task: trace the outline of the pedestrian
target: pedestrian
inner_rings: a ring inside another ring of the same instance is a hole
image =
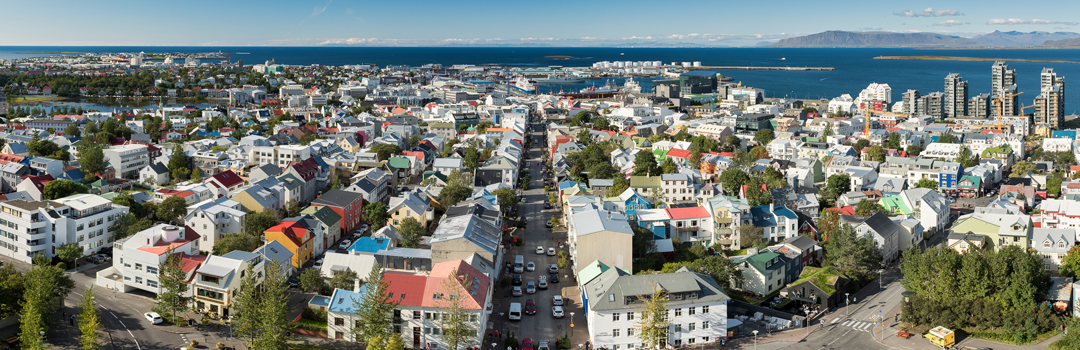
[[[69,319],[69,323],[72,327],[74,324],[74,315],[73,315],[72,316],[71,315]]]
[[[67,317],[66,312],[66,310],[62,311],[62,319]]]

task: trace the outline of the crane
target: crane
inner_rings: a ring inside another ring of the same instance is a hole
[[[883,111],[873,110],[865,106],[863,110],[864,112],[865,126],[864,130],[865,134],[865,138],[869,141],[870,119],[871,113],[902,117],[906,119],[910,116],[905,114]]]
[[[998,123],[988,124],[993,128],[997,130],[1002,131],[1010,125],[1004,124],[1002,120],[1003,114],[1003,103],[1005,98],[1009,98],[1017,96],[1023,94],[1024,92],[1015,93],[1006,95],[1004,89],[1001,89],[1001,91],[998,96],[998,97],[993,100],[997,105],[998,109],[997,122]],[[1022,107],[1021,111],[1024,109]]]

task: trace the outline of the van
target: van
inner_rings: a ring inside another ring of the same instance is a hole
[[[513,267],[515,273],[522,273],[524,269],[524,259],[522,255],[516,255],[515,260]]]
[[[514,321],[520,321],[522,313],[522,307],[521,303],[511,303],[510,306],[509,316],[509,320]]]

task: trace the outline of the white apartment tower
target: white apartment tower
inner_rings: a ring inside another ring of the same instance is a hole
[[[991,95],[992,99],[996,100],[1001,97],[1005,96],[1002,100],[1001,105],[997,106],[998,102],[994,102],[993,115],[999,115],[999,106],[1003,115],[1008,116],[1017,115],[1018,98],[1015,94],[1017,90],[1015,80],[1015,70],[1009,68],[1007,64],[1003,61],[996,61],[992,67],[992,80]]]
[[[920,92],[918,90],[908,89],[903,95],[903,106],[904,110],[901,112],[910,116],[916,116],[921,112],[918,108],[920,96]]]
[[[1044,68],[1040,75],[1040,94],[1034,99],[1034,123],[1045,123],[1053,127],[1061,128],[1064,124],[1064,78],[1059,76],[1050,68]]]
[[[959,74],[955,73],[950,73],[945,79],[945,93],[944,114],[945,118],[950,118],[967,116],[968,83],[961,78]]]

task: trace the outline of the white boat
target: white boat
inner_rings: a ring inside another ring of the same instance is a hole
[[[523,92],[527,93],[531,93],[535,92],[535,85],[524,76],[520,76],[513,80],[513,84],[511,86]]]
[[[628,79],[627,79],[625,83],[624,82],[623,90],[628,92],[635,93],[640,93],[641,91],[641,87],[638,82],[636,82],[632,77]]]
[[[573,84],[582,83],[587,79],[583,78],[578,78],[570,76],[563,74],[556,74],[547,76],[549,77],[536,79],[533,81],[537,84]]]

